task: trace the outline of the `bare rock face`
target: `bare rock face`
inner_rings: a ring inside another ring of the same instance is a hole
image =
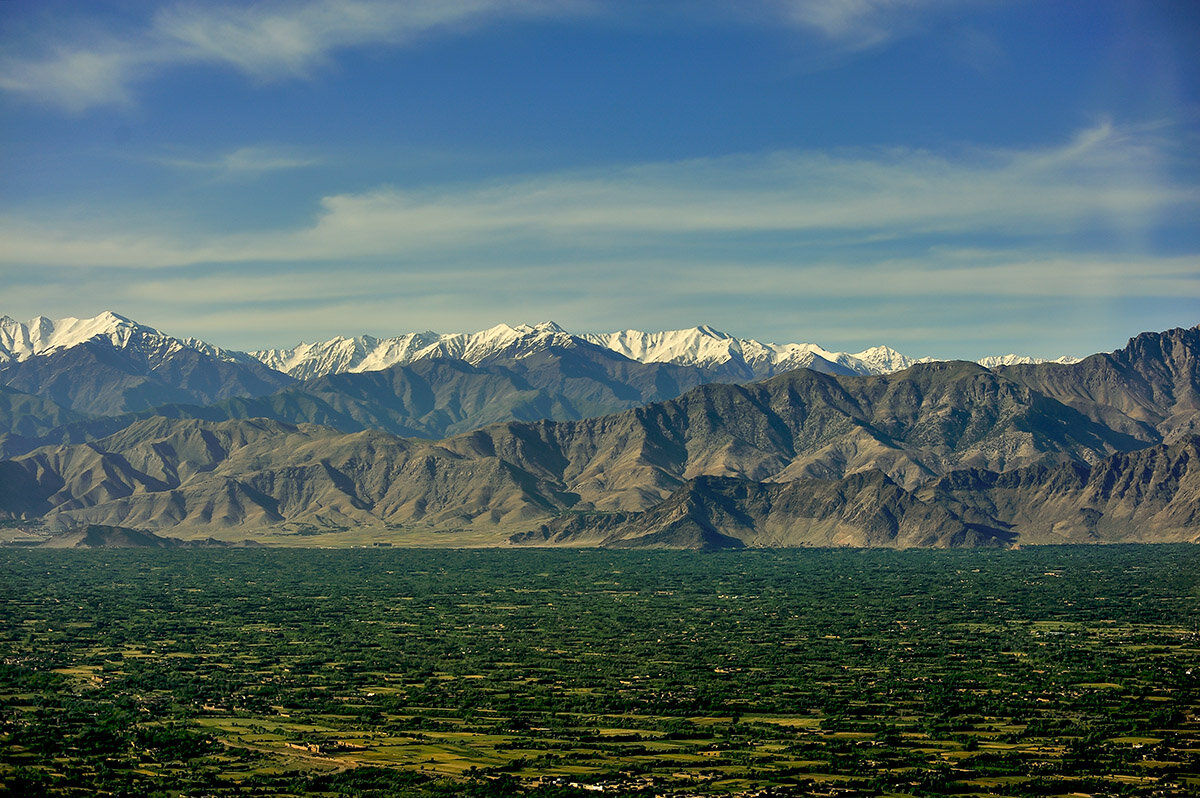
[[[836,481],[803,479],[777,484],[752,482],[733,478],[701,477],[688,482],[667,500],[646,512],[609,518],[608,533],[592,544],[626,548],[716,548],[818,546],[892,547],[1000,546],[1009,544],[1015,537],[1005,529],[967,520],[978,515],[954,502],[925,503],[876,470],[852,475]],[[606,525],[603,516],[590,524],[579,518],[544,526],[541,537],[548,543],[569,543]],[[539,543],[537,535],[512,538],[514,543]]]
[[[592,344],[568,339],[569,345],[560,345],[552,338],[516,357],[490,358],[477,363],[445,358],[424,359],[376,371],[333,374],[312,379],[269,396],[235,398],[207,408],[167,408],[171,415],[221,419],[264,417],[291,423],[319,423],[349,433],[373,428],[406,437],[440,438],[497,423],[544,419],[575,420],[603,415],[676,397],[695,386],[723,378],[722,374],[702,368],[663,363],[643,364]]]
[[[1021,542],[1036,543],[1176,541],[1200,541],[1200,436],[1113,456],[1088,467],[1073,463],[1052,469],[1040,466],[1004,473],[966,472],[950,474],[919,492],[930,501],[955,500],[1008,523],[1019,533]]]
[[[664,502],[644,512],[561,516],[533,532],[512,536],[511,543],[530,545],[587,545],[658,548],[739,548],[747,546],[970,547],[1038,543],[1144,542],[1149,541],[1200,542],[1200,437],[1112,457],[1093,465],[1069,464],[1050,468],[1038,466],[1002,473],[972,469],[956,471],[915,492],[907,491],[877,470],[864,471],[836,480],[799,479],[784,483],[760,483],[734,478],[702,477],[689,481]]]
[[[1095,421],[1119,432],[1153,443],[1173,441],[1200,432],[1200,327],[1174,329],[1160,333],[1144,333],[1132,339],[1124,349],[1108,354],[1096,354],[1074,365],[1047,364],[1009,366],[998,370],[1004,377],[1071,406]]]
[[[432,442],[407,440],[372,431],[347,436],[315,425],[292,426],[265,420],[213,422],[151,418],[95,443],[40,449],[22,457],[0,463],[0,505],[13,517],[43,516],[59,524],[98,523],[155,528],[260,528],[287,520],[303,522],[321,520],[334,524],[369,524],[385,519],[446,525],[510,523],[563,508],[552,490],[521,470],[495,456],[462,457]]]
[[[1014,366],[995,371],[965,362],[924,363],[890,375],[833,375],[802,369],[749,385],[703,384],[672,400],[640,405],[616,414],[568,421],[508,421],[437,441],[399,437],[371,428],[348,434],[323,426],[262,418],[216,419],[149,417],[112,422],[106,438],[40,448],[0,462],[0,517],[42,519],[60,526],[99,524],[163,530],[267,529],[283,524],[419,526],[430,529],[471,529],[483,540],[542,544],[711,548],[812,545],[895,546],[994,546],[1025,542],[1193,540],[1200,521],[1197,452],[1196,329],[1139,336],[1124,350],[1071,365]],[[480,366],[424,362],[419,370],[322,377],[325,407],[370,399],[377,390],[424,416],[447,415],[449,406],[484,408],[495,401],[493,374],[479,381]],[[604,354],[600,360],[562,358],[539,349],[527,352],[520,370],[507,363],[510,385],[537,379],[580,406],[667,382],[673,391],[685,372],[660,371],[656,377]],[[437,383],[454,399],[438,399],[417,377],[447,367],[465,375]]]

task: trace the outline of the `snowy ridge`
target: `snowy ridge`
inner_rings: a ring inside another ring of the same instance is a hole
[[[108,310],[91,319],[38,317],[24,324],[0,315],[0,364],[44,355],[101,339],[116,349],[137,351],[151,361],[186,347],[223,361],[262,364],[301,380],[337,373],[375,371],[432,358],[457,359],[476,365],[497,358],[521,358],[550,347],[598,346],[642,363],[667,363],[703,367],[738,380],[760,379],[799,368],[844,375],[888,374],[934,358],[912,358],[882,345],[855,353],[835,352],[811,343],[774,344],[735,337],[706,325],[683,330],[648,332],[631,329],[606,333],[571,334],[550,320],[536,325],[500,325],[473,333],[417,332],[386,338],[368,336],[342,337],[280,349],[270,349],[246,353],[223,349],[194,338],[177,339]],[[1023,363],[1075,363],[1079,358],[1064,357],[1051,361],[1012,354],[983,358],[977,362],[988,368]]]
[[[294,348],[265,350],[250,353],[268,366],[302,380],[331,373],[371,371],[431,358],[453,358],[475,364],[501,357],[519,357],[547,346],[566,347],[591,344],[644,363],[670,363],[708,368],[742,379],[759,378],[802,367],[837,374],[862,374],[881,373],[875,366],[847,353],[832,352],[813,344],[765,344],[749,339],[738,339],[707,326],[683,330],[650,333],[634,330],[600,334],[571,334],[552,321],[535,325],[500,325],[474,333],[412,333],[385,339],[363,336],[352,338],[341,337],[315,343],[302,343]],[[899,356],[907,366],[912,360]]]
[[[180,349],[193,349],[214,358],[234,362],[251,362],[251,358],[244,353],[225,350],[195,339],[176,339],[111,311],[107,311],[93,318],[81,319],[71,317],[55,320],[40,316],[22,324],[7,316],[0,316],[0,363],[25,360],[78,346],[93,340],[104,340],[115,349],[136,351],[148,358],[162,357]]]
[[[649,333],[633,330],[596,334],[582,334],[580,338],[641,362],[660,362],[713,368],[748,378],[760,378],[796,368],[811,368],[829,373],[869,373],[852,356],[827,350],[814,344],[805,343],[780,345],[747,339],[739,339],[705,325],[690,329]]]
[[[302,380],[331,373],[372,371],[431,358],[456,358],[475,365],[494,358],[519,357],[549,345],[568,347],[582,343],[596,345],[642,363],[670,363],[708,368],[737,379],[759,379],[803,367],[827,373],[849,375],[887,374],[936,359],[909,357],[886,346],[877,346],[855,353],[835,352],[811,343],[774,344],[735,337],[706,325],[684,330],[649,332],[630,329],[606,333],[569,334],[553,321],[533,325],[500,325],[474,333],[411,333],[384,339],[363,336],[300,344],[294,348],[265,350],[251,353],[267,365]],[[1033,358],[1008,355],[979,360],[986,368],[1020,362],[1044,362]],[[1077,362],[1076,358],[1061,358],[1053,362]]]
[[[976,362],[990,369],[1001,366],[1052,363],[1068,365],[1080,362],[1080,358],[1068,356],[1064,356],[1054,359],[1044,359],[1012,354],[985,357]]]
[[[892,373],[922,362],[930,362],[933,358],[911,358],[885,346],[878,346],[856,353],[835,352],[811,343],[774,344],[735,338],[706,325],[691,329],[653,333],[644,333],[634,330],[612,333],[580,336],[586,339],[643,362],[672,362],[711,367],[715,365],[741,362],[756,377],[764,377],[803,367],[831,373],[866,375]]]
[[[518,357],[549,345],[574,346],[579,340],[552,322],[535,325],[510,326],[503,324],[479,332],[441,334],[433,332],[410,333],[383,339],[366,336],[351,338],[340,337],[317,343],[302,343],[293,348],[256,351],[249,354],[272,368],[300,379],[307,379],[333,373],[373,371],[426,359],[443,358],[462,360],[475,365],[497,357]]]

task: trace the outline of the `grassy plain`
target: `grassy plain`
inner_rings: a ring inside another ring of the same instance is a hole
[[[0,549],[0,794],[97,795],[596,795],[739,794],[780,795],[1188,795],[1200,790],[1200,549],[1191,546],[1039,547],[1014,551],[752,551],[733,553],[373,549],[328,551],[291,549],[108,551]]]

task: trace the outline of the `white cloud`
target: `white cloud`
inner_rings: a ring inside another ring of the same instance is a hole
[[[1102,256],[1019,248],[991,251],[938,249],[911,257],[866,263],[845,252],[801,263],[782,258],[764,263],[697,255],[667,259],[586,258],[515,264],[502,259],[426,269],[364,264],[307,264],[263,271],[229,267],[136,275],[89,270],[51,275],[37,284],[6,286],[4,311],[22,318],[41,314],[82,317],[110,308],[174,334],[193,335],[233,348],[258,348],[360,333],[392,335],[415,330],[466,331],[498,324],[554,320],[573,330],[602,331],[627,327],[666,329],[709,323],[729,332],[782,342],[804,340],[850,352],[883,342],[915,355],[976,357],[1013,350],[1044,356],[1087,353],[1120,345],[1139,330],[1195,323],[1194,308],[1200,297],[1200,256]],[[1145,319],[1129,324],[1104,311],[1122,302],[1145,306]]]
[[[29,95],[38,100],[76,113],[96,105],[130,103],[130,84],[142,75],[155,59],[150,52],[135,53],[115,44],[89,49],[57,48],[52,55],[43,59],[30,61],[8,60],[0,65],[0,90]]]
[[[783,18],[794,25],[810,30],[853,49],[863,49],[883,43],[909,32],[918,26],[924,15],[979,0],[774,0]]]
[[[433,191],[380,190],[370,193],[326,197],[317,223],[298,234],[309,252],[332,246],[337,252],[356,252],[510,237],[568,238],[587,241],[590,236],[657,236],[776,232],[843,233],[902,238],[925,233],[1002,231],[1021,234],[1058,233],[1133,215],[1152,215],[1177,203],[1197,203],[1200,193],[1195,186],[1171,186],[1139,170],[1154,145],[1103,124],[1061,147],[1035,151],[974,153],[956,160],[919,151],[899,150],[842,153],[790,152],[639,166],[611,172],[539,176],[513,182]]]
[[[939,248],[914,256],[865,262],[835,256],[796,266],[791,272],[803,275],[803,288],[821,297],[848,300],[885,297],[908,300],[920,300],[970,297],[983,298],[1007,297],[1028,300],[1040,297],[1101,298],[1144,298],[1167,297],[1200,299],[1200,254],[1170,256],[1103,254],[1043,251],[1035,248],[976,251]],[[737,272],[736,281],[728,280],[720,269],[705,270],[700,277],[681,287],[681,294],[699,296],[717,293],[748,300],[780,290],[780,274],[788,272],[783,263],[724,264]]]
[[[966,297],[991,298],[1003,297],[1150,298],[1167,296],[1200,299],[1200,256],[1101,255],[1021,249],[981,251],[935,248],[914,256],[865,262],[843,252],[802,263],[784,259],[751,262],[698,256],[631,260],[607,258],[496,265],[484,262],[431,269],[380,268],[376,265],[298,266],[279,274],[239,273],[225,269],[214,273],[176,275],[168,273],[128,282],[121,293],[140,302],[162,302],[192,308],[291,305],[318,300],[323,304],[394,305],[396,298],[439,296],[475,308],[487,298],[515,293],[540,306],[552,295],[558,308],[568,300],[597,305],[600,317],[609,319],[620,304],[660,304],[655,292],[667,286],[675,302],[686,308],[725,301],[753,304],[767,297],[818,297],[850,301],[887,297],[901,300]],[[640,299],[627,296],[629,284],[643,285],[648,295]],[[517,316],[518,321],[544,320]]]
[[[319,164],[321,159],[303,156],[287,149],[256,146],[246,146],[209,158],[153,158],[152,161],[167,166],[211,173],[219,178],[234,178],[246,176],[255,176],[266,172],[281,171],[303,168]]]
[[[232,67],[259,80],[309,76],[339,49],[374,44],[403,45],[423,36],[452,31],[507,17],[536,17],[574,13],[582,6],[573,0],[312,0],[247,4],[189,3],[162,7],[143,29],[84,46],[60,44],[45,56],[28,59],[11,57],[0,63],[0,88],[76,112],[100,105],[129,102],[134,84],[162,68],[189,63],[210,63]]]
[[[474,329],[500,322],[555,320],[575,329],[688,326],[702,321],[757,337],[793,340],[800,334],[838,348],[919,342],[914,354],[966,355],[969,337],[988,344],[973,356],[1012,349],[1047,356],[1118,344],[1130,333],[1188,321],[1200,296],[1200,253],[1150,254],[1134,245],[1123,252],[1078,244],[1081,232],[1122,235],[1129,224],[1153,231],[1165,213],[1182,225],[1200,202],[1198,187],[1168,180],[1170,154],[1153,129],[1127,129],[1103,122],[1057,147],[1014,151],[971,151],[951,158],[910,150],[774,153],[531,176],[513,180],[327,196],[308,224],[229,235],[194,230],[142,232],[131,218],[95,216],[87,222],[0,218],[0,273],[8,313],[82,316],[106,308],[232,347],[279,345],[342,333]],[[1114,307],[1148,307],[1132,328],[1114,329]],[[925,328],[957,330],[945,350],[930,351]],[[1064,343],[1034,342],[1032,313]]]
[[[508,16],[534,16],[565,11],[567,4],[545,0],[407,0],[400,2],[373,0],[311,0],[301,3],[237,6],[216,6],[198,5],[169,7],[155,16],[154,29],[161,37],[178,45],[193,57],[231,65],[249,74],[265,78],[303,75],[339,48],[375,43],[402,44],[418,36],[463,25],[482,23],[492,18]]]
[[[508,18],[538,18],[606,14],[612,18],[658,20],[654,24],[676,24],[687,19],[713,21],[721,17],[796,26],[852,51],[872,47],[916,30],[931,16],[952,7],[983,0],[762,0],[736,5],[696,0],[656,8],[644,3],[589,0],[278,0],[252,3],[208,3],[193,1],[161,6],[140,28],[109,32],[82,42],[61,41],[43,54],[17,56],[28,44],[9,42],[10,56],[0,61],[0,89],[76,112],[103,105],[131,103],[136,84],[172,67],[188,64],[207,64],[228,67],[261,81],[310,77],[343,49],[365,46],[404,46],[431,35],[450,34]]]
[[[55,226],[11,218],[0,220],[0,245],[5,251],[0,257],[0,275],[5,269],[5,263],[21,271],[21,264],[56,265],[69,267],[128,266],[143,268],[179,265],[192,262],[203,250],[160,235],[149,235],[135,232],[121,233],[96,232],[93,228],[73,229],[68,226]]]
[[[0,218],[0,265],[168,267],[208,262],[346,261],[355,259],[476,257],[504,249],[571,247],[603,254],[617,246],[668,245],[687,250],[728,235],[759,236],[782,233],[817,241],[905,240],[928,235],[1043,237],[1093,229],[1123,232],[1133,223],[1150,229],[1163,214],[1179,213],[1200,203],[1200,186],[1173,183],[1163,177],[1164,148],[1151,131],[1125,130],[1104,122],[1058,147],[1018,151],[973,151],[952,158],[906,149],[838,152],[784,152],[643,165],[602,171],[555,173],[480,184],[411,189],[383,188],[368,192],[325,196],[316,217],[306,226],[227,235],[144,233],[127,221],[97,218],[94,229]],[[271,161],[244,154],[229,161],[261,166]]]

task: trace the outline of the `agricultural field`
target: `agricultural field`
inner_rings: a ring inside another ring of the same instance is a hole
[[[1200,547],[1139,545],[956,551],[788,550],[709,554],[578,550],[239,549],[50,551],[11,547],[0,550],[0,795],[279,796],[302,795],[781,795],[1180,796],[1200,793]]]

